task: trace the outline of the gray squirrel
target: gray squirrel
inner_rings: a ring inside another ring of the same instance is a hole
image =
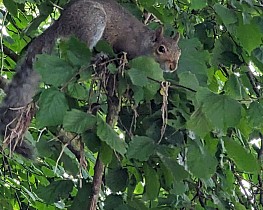
[[[0,135],[5,143],[13,150],[29,158],[32,156],[28,143],[22,140],[25,131],[19,132],[15,130],[18,129],[19,116],[29,114],[25,111],[25,107],[32,102],[32,98],[35,94],[39,85],[40,77],[33,69],[33,63],[37,54],[50,53],[55,44],[55,41],[59,38],[66,38],[73,35],[82,41],[86,43],[91,50],[101,38],[106,40],[112,47],[116,53],[122,52],[126,52],[129,59],[143,55],[148,55],[153,57],[164,71],[169,72],[176,70],[181,51],[178,46],[179,34],[177,33],[174,38],[164,37],[162,27],[156,30],[152,30],[148,28],[114,0],[76,0],[69,4],[62,12],[60,18],[56,21],[46,30],[29,44],[25,54],[21,62],[17,65],[16,72],[6,91],[6,96],[0,106]],[[29,119],[28,125],[33,116],[27,116]],[[11,143],[16,139],[15,144]]]

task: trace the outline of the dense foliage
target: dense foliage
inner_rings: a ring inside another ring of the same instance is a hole
[[[88,209],[91,194],[95,161],[98,153],[106,166],[98,205],[100,209],[139,209],[263,209],[263,185],[262,181],[263,141],[262,131],[263,127],[262,73],[263,67],[263,3],[259,0],[227,0],[223,1],[211,0],[139,0],[122,2],[133,14],[153,28],[158,27],[157,19],[163,23],[166,35],[174,35],[178,30],[182,37],[179,43],[182,53],[178,70],[173,74],[163,73],[158,66],[151,58],[140,57],[127,62],[124,56],[117,58],[105,42],[100,42],[92,54],[85,45],[74,38],[59,42],[51,55],[39,55],[34,67],[42,76],[42,83],[36,98],[38,111],[25,137],[38,149],[36,161],[26,160],[16,154],[12,156],[1,154],[0,187],[0,197],[1,209]],[[39,34],[55,19],[59,16],[59,9],[66,1],[3,0],[0,13],[2,27],[1,40],[1,75],[11,79],[19,57],[31,39]],[[120,111],[116,117],[118,122],[111,126],[106,123],[106,117],[110,111],[107,106],[111,92],[120,100]],[[109,60],[104,54],[99,62],[96,54],[102,51],[107,53]],[[96,59],[96,66],[90,63]]]

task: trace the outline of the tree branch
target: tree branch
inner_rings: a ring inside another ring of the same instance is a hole
[[[13,51],[4,45],[3,46],[3,50],[4,54],[8,56],[15,62],[17,62],[19,60],[19,56]]]
[[[75,135],[71,134],[73,133],[65,132],[65,131],[61,129],[58,134],[58,139],[64,144],[68,144],[67,147],[75,156],[78,160],[80,162],[81,157],[81,153],[80,148],[78,148],[74,147],[74,146],[71,141],[74,139],[78,141],[80,141],[80,140],[75,133]]]
[[[114,126],[118,118],[120,109],[120,100],[117,96],[116,89],[117,91],[116,85],[117,87],[116,79],[116,75],[109,75],[109,76],[106,89],[107,91],[107,99],[108,111],[106,119],[106,121],[110,126]],[[94,170],[93,186],[92,189],[93,193],[91,197],[90,210],[96,210],[97,203],[102,183],[102,178],[104,170],[104,165],[100,158],[100,154],[98,154]]]
[[[4,168],[8,170],[9,176],[13,179],[14,179],[11,167],[10,166],[8,159],[4,154],[3,156],[3,163],[5,167]],[[17,191],[20,191],[17,189],[15,189],[15,196],[17,201],[20,208],[21,209],[22,209],[22,205],[19,197]]]
[[[259,186],[259,192],[260,196],[259,201],[261,206],[262,205],[263,207],[263,191],[262,172],[260,172],[258,176]],[[258,152],[258,159],[261,164],[263,160],[263,137],[262,133],[258,134],[260,135],[260,144],[261,142],[260,148]]]
[[[255,79],[255,78],[251,71],[249,71],[246,73],[250,82],[255,93],[257,97],[260,97],[261,94],[260,93],[259,88],[258,90],[257,85]]]

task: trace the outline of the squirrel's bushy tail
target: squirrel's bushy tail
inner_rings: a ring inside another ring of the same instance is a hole
[[[7,145],[9,146],[11,150],[21,154],[26,157],[33,157],[32,150],[29,143],[23,141],[24,134],[27,129],[35,111],[33,104],[29,104],[32,102],[32,98],[35,94],[40,81],[40,77],[33,69],[33,63],[37,54],[46,53],[50,53],[53,47],[55,41],[57,30],[57,21],[51,27],[47,29],[45,33],[36,38],[29,44],[26,52],[24,58],[21,63],[18,63],[16,73],[8,87],[6,89],[6,95],[2,102],[0,106],[0,135],[3,139],[3,148]]]

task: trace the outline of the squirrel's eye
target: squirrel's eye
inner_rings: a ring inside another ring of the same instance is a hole
[[[166,47],[164,45],[160,45],[158,49],[158,51],[161,55],[162,54],[166,52]]]

